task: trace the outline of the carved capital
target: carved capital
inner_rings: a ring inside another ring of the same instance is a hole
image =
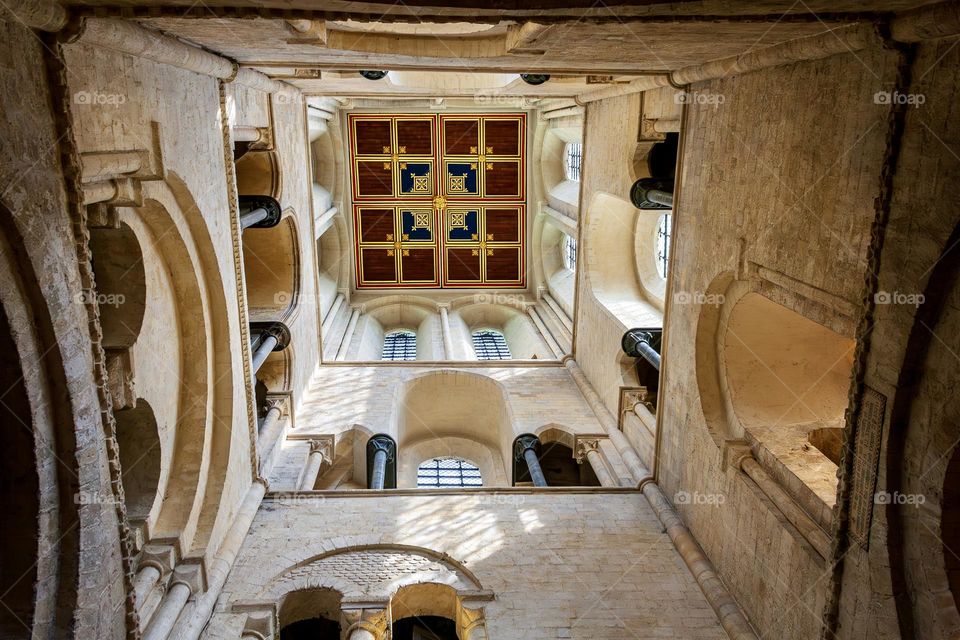
[[[345,600],[341,609],[341,624],[345,631],[344,637],[349,638],[354,631],[361,629],[370,633],[378,640],[385,637],[389,625],[386,604],[378,601],[356,602]]]
[[[331,462],[334,457],[334,436],[322,436],[309,440],[309,454],[320,453],[325,462]]]
[[[722,442],[721,447],[721,470],[725,471],[730,467],[739,472],[742,463],[745,458],[752,457],[752,450],[749,443],[744,440],[735,440],[729,439]]]
[[[186,584],[194,595],[201,593],[206,590],[206,576],[205,565],[201,559],[182,561],[175,569],[168,589],[177,583],[181,583]]]
[[[590,452],[599,452],[600,444],[600,438],[594,437],[588,437],[586,438],[578,438],[575,445],[574,456],[578,464],[582,464]]]

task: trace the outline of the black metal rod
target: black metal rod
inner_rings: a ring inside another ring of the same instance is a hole
[[[384,490],[387,458],[387,451],[384,449],[377,449],[374,456],[371,478],[370,489],[380,490]]]
[[[252,369],[255,375],[263,364],[269,355],[279,343],[278,338],[272,334],[267,334],[260,339],[252,358]]]
[[[641,341],[636,344],[636,349],[642,357],[658,371],[660,370],[661,357],[659,353],[655,350],[647,342]]]
[[[646,191],[645,195],[648,200],[655,203],[673,208],[673,193],[655,189],[651,189]]]

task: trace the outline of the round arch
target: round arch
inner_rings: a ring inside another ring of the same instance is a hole
[[[270,228],[249,228],[243,231],[243,258],[247,300],[251,321],[286,321],[295,313],[299,301],[301,284],[301,264],[299,238],[295,216],[291,210],[286,210],[279,224]]]

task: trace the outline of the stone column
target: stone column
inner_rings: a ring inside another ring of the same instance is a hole
[[[438,305],[440,313],[441,331],[444,348],[444,359],[448,360],[452,360],[454,357],[452,340],[448,314],[448,305],[442,304]]]
[[[531,435],[522,435],[515,440],[514,445],[514,454],[517,460],[523,459],[526,463],[533,485],[539,487],[544,487],[548,486],[544,475],[538,460],[536,450],[540,443],[538,437]]]
[[[203,571],[199,565],[190,563],[178,566],[175,570],[169,586],[159,606],[142,636],[143,640],[166,640],[176,624],[185,606],[193,593],[200,592],[203,588]]]
[[[371,483],[369,488],[379,490],[384,488],[385,481],[386,465],[388,458],[390,448],[388,443],[377,440],[373,440],[373,445],[375,450]]]
[[[576,440],[575,453],[576,459],[579,464],[583,464],[584,458],[589,463],[602,487],[610,487],[617,486],[617,483],[605,464],[602,453],[600,451],[600,438],[585,438]]]
[[[264,323],[252,323],[251,331],[255,336],[253,343],[252,363],[251,368],[254,376],[271,352],[285,349],[290,341],[290,332],[282,322],[266,322]]]
[[[309,441],[309,454],[307,460],[298,489],[302,491],[313,490],[324,462],[331,463],[330,444],[330,439],[316,439]]]

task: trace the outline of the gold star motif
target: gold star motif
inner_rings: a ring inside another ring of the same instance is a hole
[[[405,163],[400,163],[399,168],[402,170],[406,170],[407,168],[407,164]]]
[[[494,250],[492,249],[487,249],[486,254],[488,256],[493,256],[494,254]]]
[[[393,249],[389,249],[388,251],[387,249],[387,256],[391,257],[395,256],[395,253]]]
[[[406,147],[404,146],[400,146],[399,149],[399,153],[401,154],[405,154],[406,152]]]
[[[389,170],[390,168],[390,163],[386,162],[384,162],[383,165],[383,169],[385,170]]]
[[[442,196],[436,196],[433,200],[434,209],[441,210],[445,209],[446,205],[446,199]]]
[[[486,169],[488,170],[492,170],[493,168],[493,163],[488,163],[490,162],[486,163]]]
[[[410,239],[408,234],[402,234],[402,239],[403,241],[407,241]]]
[[[476,170],[477,168],[477,164],[475,163],[471,163],[470,165],[470,169],[472,170]]]
[[[386,241],[390,241],[390,242],[394,241],[394,234],[386,234]]]
[[[470,153],[473,154],[477,153],[477,147],[475,146],[471,146],[470,149]]]
[[[383,153],[385,154],[389,154],[391,149],[390,146],[383,146]]]
[[[409,256],[410,254],[409,250],[402,250],[402,256],[405,257]]]
[[[478,239],[478,235],[476,234],[472,234],[471,236],[471,240],[473,241],[477,241]]]
[[[472,252],[472,256],[479,256],[479,250],[475,249],[473,249]]]
[[[489,146],[487,147],[486,148],[486,153],[488,154],[492,154],[493,152],[493,147]]]
[[[494,234],[487,234],[487,240],[490,241],[494,240]]]

